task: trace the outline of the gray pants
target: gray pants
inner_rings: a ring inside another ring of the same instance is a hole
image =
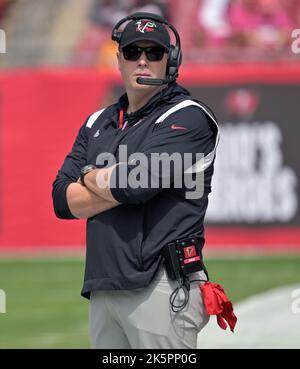
[[[197,345],[197,336],[200,331],[208,322],[209,318],[205,311],[200,290],[197,282],[191,284],[189,302],[183,311],[175,313],[170,309],[169,298],[171,293],[178,285],[177,281],[169,281],[162,266],[155,278],[148,287],[131,290],[96,291],[91,292],[89,326],[92,348],[115,349],[194,349]],[[206,279],[205,273],[201,271],[190,275],[190,279]],[[175,305],[182,304],[184,295],[181,289],[175,301]]]

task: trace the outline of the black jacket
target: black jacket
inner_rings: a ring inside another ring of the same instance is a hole
[[[120,179],[128,176],[138,163],[127,165],[125,171],[115,171],[116,187],[111,189],[113,196],[122,204],[87,220],[87,243],[85,275],[82,296],[89,298],[91,290],[133,289],[147,286],[153,278],[162,260],[161,249],[167,242],[195,234],[204,246],[204,218],[208,203],[208,194],[211,189],[211,181],[216,148],[218,139],[218,127],[214,117],[207,107],[192,100],[187,90],[172,82],[165,90],[153,97],[141,110],[124,117],[128,122],[125,129],[118,128],[120,108],[126,111],[128,104],[126,93],[117,103],[91,115],[80,129],[72,150],[67,156],[53,184],[52,196],[56,215],[63,219],[75,219],[69,209],[66,199],[66,189],[70,183],[77,181],[82,167],[87,164],[96,164],[98,155],[105,152],[115,155],[117,160],[124,161],[122,158],[118,159],[120,145],[125,145],[129,159],[131,154],[138,152],[145,154],[148,159],[153,153],[178,153],[182,155],[191,152],[194,166],[192,171],[204,169],[204,193],[201,198],[187,199],[186,194],[190,190],[183,184],[180,189],[175,187],[174,183],[177,173],[173,167],[169,174],[170,188],[165,188],[161,182],[161,172],[158,173],[159,183],[155,188],[121,188]],[[205,157],[204,166],[196,164],[196,153],[204,153]]]

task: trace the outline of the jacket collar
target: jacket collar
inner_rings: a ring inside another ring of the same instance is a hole
[[[141,119],[150,114],[158,107],[165,104],[170,102],[173,98],[181,95],[182,96],[191,97],[188,91],[179,85],[175,82],[173,82],[164,89],[155,95],[141,108],[137,111],[129,114],[125,113],[123,118],[128,120],[128,125],[133,125]],[[129,104],[127,95],[126,93],[121,96],[116,105],[118,113],[122,108],[126,112]]]

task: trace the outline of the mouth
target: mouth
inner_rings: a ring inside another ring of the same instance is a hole
[[[146,73],[137,73],[133,75],[135,76],[133,77],[151,77],[151,75]]]

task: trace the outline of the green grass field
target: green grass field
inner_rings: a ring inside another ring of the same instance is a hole
[[[80,293],[83,277],[84,263],[82,259],[39,259],[0,259],[0,288],[6,292],[6,314],[0,314],[0,348],[88,348],[88,301],[80,297]],[[238,302],[254,294],[276,287],[300,282],[300,255],[295,256],[231,258],[222,259],[208,258],[206,264],[209,271],[211,281],[222,284],[233,302]]]

